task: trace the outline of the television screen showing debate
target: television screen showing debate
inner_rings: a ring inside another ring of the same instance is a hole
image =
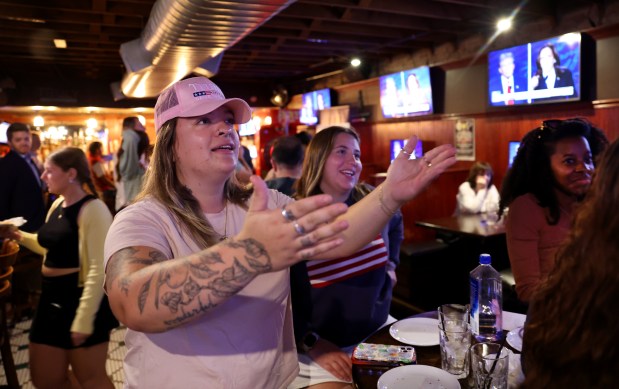
[[[309,125],[315,125],[318,121],[318,111],[331,107],[331,90],[328,88],[302,94],[302,105],[300,117],[300,122]]]
[[[394,118],[411,116],[429,114],[433,113],[432,94],[430,71],[428,66],[421,67],[396,73],[386,75],[379,77],[380,97],[380,104],[384,118]]]
[[[490,106],[501,106],[522,105],[562,101],[571,101],[580,100],[581,94],[581,33],[569,33],[557,37],[500,50],[489,52],[488,57],[488,82],[489,102]]]
[[[399,155],[406,144],[408,139],[394,139],[390,141],[390,161],[392,162]],[[423,156],[423,151],[422,140],[419,139],[413,152],[408,159],[415,159],[419,158]]]

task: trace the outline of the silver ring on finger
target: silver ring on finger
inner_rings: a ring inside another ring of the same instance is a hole
[[[296,222],[295,223],[294,221],[293,226],[295,230],[299,235],[303,235],[305,234],[305,230],[303,226]]]
[[[282,216],[286,219],[286,221],[292,222],[296,220],[296,218],[293,213],[289,210],[288,210],[284,207],[286,206],[282,207],[282,213],[281,211]]]
[[[423,160],[428,168],[431,168],[432,166],[432,162],[427,160],[426,158],[423,158]]]
[[[408,156],[409,156],[412,154],[406,151],[407,150],[402,149],[401,152],[402,153]]]

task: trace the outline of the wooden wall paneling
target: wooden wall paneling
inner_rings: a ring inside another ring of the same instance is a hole
[[[467,116],[475,118],[476,136],[476,160],[489,162],[493,167],[495,174],[495,184],[499,190],[508,168],[508,142],[512,140],[520,140],[526,133],[540,125],[543,120],[552,118],[563,119],[574,117],[583,117],[604,130],[611,141],[619,137],[619,101],[600,108],[590,105],[557,104],[500,114],[490,113]],[[459,161],[439,178],[425,191],[403,208],[405,220],[405,242],[423,241],[433,237],[432,233],[414,225],[415,220],[452,215],[455,208],[455,198],[458,186],[467,178],[469,169],[473,162]],[[413,118],[409,121],[379,122],[371,125],[372,136],[373,164],[378,171],[386,172],[390,161],[390,140],[406,138],[415,132],[424,142],[424,152],[442,143],[453,143],[453,119],[434,116],[426,119]],[[370,160],[364,157],[364,161]]]

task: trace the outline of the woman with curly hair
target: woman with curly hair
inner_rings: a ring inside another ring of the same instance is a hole
[[[526,378],[522,388],[619,388],[619,316],[616,309],[619,298],[619,217],[619,141],[615,141],[604,155],[598,167],[592,188],[577,214],[574,226],[565,245],[558,251],[556,267],[546,281],[540,285],[538,293],[532,301],[524,333],[523,362]]]
[[[516,283],[516,291],[521,302],[528,303],[539,284],[553,268],[556,251],[568,234],[575,208],[585,195],[590,186],[596,158],[605,148],[608,142],[603,132],[583,119],[545,120],[540,127],[531,131],[524,137],[512,167],[503,182],[499,215],[503,214],[506,207],[510,207],[506,222],[507,244],[510,262]]]

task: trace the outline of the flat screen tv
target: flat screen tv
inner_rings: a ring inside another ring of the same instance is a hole
[[[582,71],[581,66],[582,54],[581,45],[583,36],[579,33],[569,33],[557,37],[500,50],[488,52],[488,87],[489,105],[495,107],[581,100],[581,90]]]
[[[519,148],[520,146],[520,142],[518,141],[510,141],[508,147],[508,166],[510,169],[516,156]]]
[[[380,99],[380,104],[384,118],[395,118],[412,116],[429,114],[433,114],[432,92],[430,70],[427,66],[417,68],[386,75],[379,77]]]
[[[407,143],[407,140],[403,139],[396,139],[390,141],[390,161],[392,162],[398,155]],[[410,158],[410,159],[414,159],[419,158],[423,156],[423,152],[422,141],[418,140],[417,144],[414,151]]]
[[[302,105],[300,117],[300,122],[309,125],[315,125],[318,121],[318,111],[332,107],[331,90],[332,89],[327,88],[302,94]]]

